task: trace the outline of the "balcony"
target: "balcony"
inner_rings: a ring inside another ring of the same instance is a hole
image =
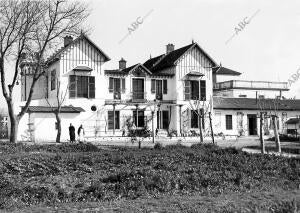
[[[134,102],[145,102],[146,100],[146,92],[131,92],[131,100]]]
[[[288,83],[286,82],[278,82],[258,81],[253,81],[235,80],[231,80],[229,81],[221,82],[214,84],[214,86],[213,88],[215,91],[233,89],[243,89],[262,90],[275,90],[288,91]]]

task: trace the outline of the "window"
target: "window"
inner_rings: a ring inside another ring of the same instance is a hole
[[[110,77],[109,80],[109,92],[112,93],[121,93],[119,92],[125,93],[125,78],[116,78]]]
[[[232,130],[232,115],[226,115],[226,130]]]
[[[195,110],[191,110],[191,128],[199,128],[198,121],[199,120],[197,111]]]
[[[204,80],[200,80],[200,100],[205,101],[206,101],[206,81]]]
[[[145,126],[145,122],[144,111],[138,111],[137,113],[136,109],[134,112],[133,110],[133,120],[136,127],[143,127]]]
[[[114,119],[114,111],[108,111],[108,128],[109,130],[114,129],[120,129],[120,111],[115,111],[115,122]]]
[[[248,95],[244,95],[240,94],[239,97],[244,98],[248,97],[246,96]]]
[[[52,70],[51,72],[51,76],[50,80],[51,86],[50,87],[51,91],[54,90],[55,90],[56,86],[56,70]]]
[[[69,97],[72,98],[95,98],[95,77],[93,76],[80,76],[70,75],[69,78]]]
[[[185,100],[200,100],[205,101],[206,99],[206,81],[204,80],[197,81],[195,80],[186,80],[184,83],[184,88]]]
[[[204,129],[205,129],[205,122],[203,114],[204,115],[203,109],[200,109],[200,118],[199,117],[199,113],[198,110],[191,110],[191,128],[199,128],[199,118],[200,120],[201,118],[201,126],[202,124],[201,128]]]
[[[132,80],[132,99],[137,100],[141,100],[145,99],[144,84],[144,79],[140,78],[135,78],[133,79]]]
[[[151,93],[154,94],[154,93],[159,94],[164,93],[162,94],[167,94],[168,89],[167,80],[168,79],[161,80],[151,79]]]

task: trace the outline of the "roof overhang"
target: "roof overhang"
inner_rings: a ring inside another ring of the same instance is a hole
[[[218,66],[220,67],[216,68],[216,72],[214,72],[218,75],[226,75],[233,76],[237,76],[241,75],[241,73],[227,68],[222,66]]]
[[[285,124],[298,124],[300,121],[300,119],[298,118],[291,118],[285,122],[287,123]]]
[[[41,106],[29,106],[27,110],[27,113],[54,113],[57,109],[57,107]],[[85,112],[85,110],[80,107],[75,107],[71,105],[69,106],[62,106],[60,110],[60,113],[76,113]]]

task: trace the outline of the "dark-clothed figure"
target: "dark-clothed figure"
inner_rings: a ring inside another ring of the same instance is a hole
[[[69,130],[70,141],[71,143],[75,142],[75,127],[71,124],[73,123],[70,123]]]

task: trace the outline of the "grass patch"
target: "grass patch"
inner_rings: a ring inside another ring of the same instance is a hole
[[[288,147],[281,146],[281,150],[283,153],[292,154],[299,154],[300,156],[300,147],[296,148]],[[267,153],[268,152],[277,152],[277,151],[276,147],[271,147],[267,146],[265,148]],[[249,147],[244,147],[246,148],[258,150],[262,149],[259,147],[261,146],[247,146]]]
[[[230,193],[241,193],[253,191],[267,191],[278,188],[285,190],[298,189],[300,182],[300,159],[289,159],[266,155],[252,155],[233,149],[221,149],[213,145],[194,145],[190,148],[178,145],[155,149],[136,149],[102,150],[90,144],[86,145],[78,144],[76,145],[57,145],[31,146],[17,147],[14,154],[9,154],[14,150],[5,146],[0,146],[0,151],[9,150],[8,154],[3,154],[0,158],[0,209],[20,208],[33,205],[55,205],[59,203],[78,202],[112,201],[121,199],[133,200],[139,198],[154,198],[162,196],[187,195],[218,196]]]

